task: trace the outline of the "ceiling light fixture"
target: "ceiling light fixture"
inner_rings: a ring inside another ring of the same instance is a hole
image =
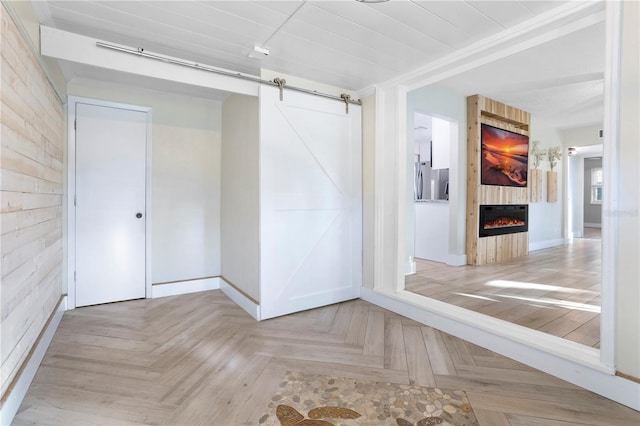
[[[390,0],[355,0],[362,3],[382,3],[387,2]]]
[[[257,45],[255,46],[254,47],[254,51],[258,53],[260,53],[266,56],[269,55],[269,49]]]
[[[262,58],[269,55],[270,52],[268,48],[265,48],[258,45],[255,45],[253,51],[250,52],[248,56],[251,58]]]

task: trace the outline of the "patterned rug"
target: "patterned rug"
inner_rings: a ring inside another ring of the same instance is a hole
[[[329,376],[311,375],[295,372],[287,372],[268,406],[267,412],[260,418],[259,423],[266,426],[348,426],[374,425],[425,426],[433,425],[454,426],[469,426],[478,424],[465,392],[417,386],[365,381]]]

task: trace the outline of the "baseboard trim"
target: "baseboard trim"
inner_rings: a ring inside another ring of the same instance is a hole
[[[2,402],[0,409],[0,425],[10,425],[12,422],[26,394],[59,325],[63,315],[66,310],[67,300],[67,296],[62,296],[37,340],[35,345],[29,356],[25,361],[17,377],[10,386]]]
[[[152,285],[152,298],[157,298],[178,295],[191,293],[212,290],[220,289],[220,277],[206,277],[208,278],[192,279],[188,280],[163,283],[157,283]]]
[[[640,384],[640,378],[623,373],[619,372],[616,372],[616,375],[623,378],[634,382]]]
[[[259,322],[261,318],[260,313],[260,305],[254,300],[235,287],[233,284],[221,277],[220,282],[220,289],[233,301],[255,319]]]
[[[369,302],[498,353],[627,406],[640,411],[640,401],[637,397],[640,392],[640,384],[616,375],[613,368],[605,365],[600,361],[600,351],[544,333],[526,328],[448,304],[404,291],[396,293],[389,293],[362,288],[361,298]]]
[[[602,224],[600,223],[584,223],[584,227],[589,228],[601,228],[602,226]]]
[[[534,251],[554,247],[567,244],[568,242],[565,238],[559,238],[561,239],[548,240],[536,242],[529,242],[529,251]]]

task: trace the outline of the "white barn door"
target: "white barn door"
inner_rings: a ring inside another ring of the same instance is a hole
[[[145,206],[147,113],[128,109],[81,103],[76,103],[76,166],[75,249],[76,271],[75,299],[77,307],[140,298],[144,298],[146,294],[145,233],[146,210]]]
[[[284,101],[280,101],[277,88],[262,86],[260,92],[260,242],[261,246],[260,303],[260,319],[266,319],[359,297],[362,277],[361,144],[361,111],[359,106],[349,105],[349,114],[345,114],[345,104],[331,99],[285,90]]]

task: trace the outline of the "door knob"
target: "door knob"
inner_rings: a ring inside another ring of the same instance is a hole
[[[136,218],[142,218],[143,214],[142,216],[142,213],[138,212],[136,215]]]

